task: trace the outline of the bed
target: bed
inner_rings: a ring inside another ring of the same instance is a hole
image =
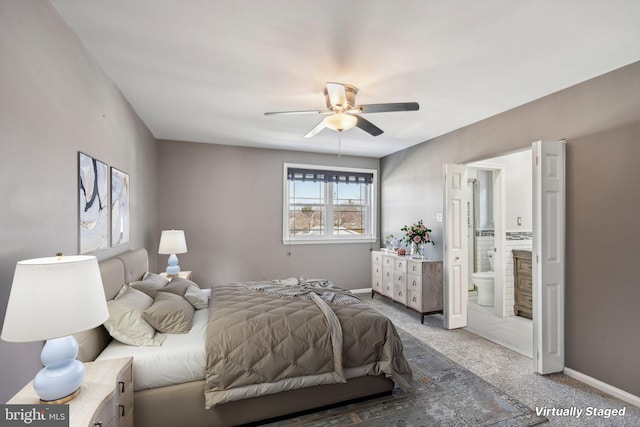
[[[115,341],[103,326],[76,335],[80,349],[78,357],[82,361],[129,356],[134,356],[134,423],[136,427],[157,426],[227,426],[248,424],[341,403],[391,393],[394,387],[408,388],[411,372],[402,352],[402,344],[391,322],[363,303],[347,304],[326,304],[315,295],[305,299],[274,296],[255,284],[214,285],[211,289],[211,301],[208,307],[195,312],[190,330],[183,334],[162,334],[162,345],[136,347]],[[148,271],[148,255],[146,249],[137,249],[99,263],[107,300],[113,300],[126,284],[140,280]],[[281,339],[258,355],[259,348],[268,345],[263,339],[267,334],[255,329],[269,323],[277,324],[280,329],[286,321],[298,326],[309,324],[299,339]],[[320,346],[299,350],[291,341],[310,341],[299,345]],[[248,320],[249,332],[237,329],[241,319]],[[170,353],[175,348],[190,350],[188,355]],[[311,370],[315,374],[302,376],[300,372]],[[289,360],[286,355],[291,351],[298,353]],[[326,355],[325,359],[315,360],[320,352]],[[319,331],[319,324],[325,324],[326,330]],[[274,372],[261,371],[261,366]]]

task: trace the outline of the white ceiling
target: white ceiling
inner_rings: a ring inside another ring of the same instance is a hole
[[[629,0],[180,0],[51,0],[125,96],[156,138],[329,153],[338,152],[338,133],[326,129],[311,140],[302,137],[324,117],[315,115],[263,116],[266,111],[324,109],[323,87],[327,80],[358,86],[357,104],[418,101],[420,111],[369,114],[365,117],[386,132],[375,138],[357,128],[341,133],[341,153],[380,157],[430,139],[620,67],[640,60],[640,0]]]

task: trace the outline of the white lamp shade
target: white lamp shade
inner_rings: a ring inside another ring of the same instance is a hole
[[[344,113],[336,113],[326,117],[324,120],[325,125],[329,128],[336,131],[340,132],[351,129],[356,126],[357,122],[357,118],[352,115]]]
[[[93,328],[105,322],[109,316],[103,285],[96,257],[92,256],[64,256],[34,259],[17,262],[1,336],[3,340],[11,342],[30,342],[62,337]]]
[[[187,247],[186,242],[185,235],[183,230],[164,230],[161,234],[160,242],[158,252],[160,254],[181,254],[187,252]]]

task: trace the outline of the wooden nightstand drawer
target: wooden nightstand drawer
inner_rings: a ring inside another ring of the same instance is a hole
[[[121,374],[118,379],[117,386],[117,413],[119,420],[119,426],[128,427],[133,427],[133,378],[132,365],[129,365]]]
[[[69,407],[69,427],[112,427],[133,427],[133,388],[132,357],[122,358],[85,363],[86,372],[80,394],[68,403]],[[32,381],[6,403],[15,404],[40,404],[39,399],[33,388]],[[121,416],[123,407],[125,411]]]
[[[103,406],[98,413],[93,419],[89,425],[97,427],[109,427],[116,426],[118,421],[117,416],[117,406],[112,398],[104,402]]]

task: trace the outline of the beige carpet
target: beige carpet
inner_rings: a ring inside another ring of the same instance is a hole
[[[495,344],[465,330],[444,330],[441,315],[426,316],[424,325],[420,325],[420,315],[388,299],[377,296],[372,300],[369,294],[358,294],[363,300],[391,319],[397,326],[506,393],[522,402],[534,410],[539,409],[573,410],[573,416],[545,414],[549,421],[541,425],[551,426],[640,426],[640,409],[621,400],[614,398],[563,374],[543,376],[534,373],[532,360],[520,354]],[[604,410],[625,408],[624,416],[606,418],[606,412],[599,416],[585,414],[590,407]],[[576,417],[578,409],[583,411],[580,416]],[[629,375],[637,375],[636,371]]]

